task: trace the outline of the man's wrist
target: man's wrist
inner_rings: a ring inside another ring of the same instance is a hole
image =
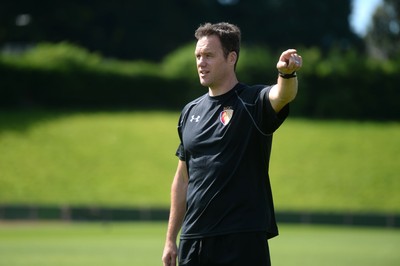
[[[295,71],[291,73],[286,74],[279,71],[278,72],[280,77],[284,79],[289,79],[297,77],[296,71]]]

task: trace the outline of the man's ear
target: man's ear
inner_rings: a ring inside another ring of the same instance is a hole
[[[233,51],[229,53],[228,56],[228,60],[230,64],[234,65],[236,63],[237,59],[237,53],[234,51]]]

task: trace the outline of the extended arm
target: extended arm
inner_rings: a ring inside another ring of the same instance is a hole
[[[186,196],[188,181],[188,176],[186,162],[179,160],[177,169],[171,188],[171,201],[170,214],[167,233],[165,245],[163,254],[162,259],[164,266],[175,266],[177,257],[177,236],[180,230],[182,224],[186,209]]]
[[[302,57],[298,55],[296,49],[289,49],[282,53],[277,64],[277,68],[280,74],[276,85],[274,85],[269,94],[269,99],[274,110],[278,113],[284,106],[290,102],[296,97],[298,86],[298,82],[297,77],[291,77],[291,74],[297,71],[301,68],[302,64]]]

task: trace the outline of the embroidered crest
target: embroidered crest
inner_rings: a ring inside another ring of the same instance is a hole
[[[225,126],[229,123],[233,115],[233,109],[232,111],[231,107],[224,107],[224,109],[220,114],[220,119],[221,123]]]

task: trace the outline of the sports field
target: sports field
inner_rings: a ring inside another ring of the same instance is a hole
[[[40,111],[30,111],[0,112],[0,204],[12,204],[58,206],[101,206],[134,207],[153,206],[168,207],[171,181],[176,169],[177,159],[174,154],[179,143],[176,127],[179,116],[178,112],[135,111],[119,112],[84,112]],[[317,121],[289,118],[274,136],[270,169],[271,179],[276,207],[280,210],[350,212],[377,212],[393,214],[400,212],[400,175],[400,122]]]
[[[160,265],[166,227],[166,223],[123,223],[119,224],[81,223],[6,223],[0,223],[0,266],[92,266],[133,266],[153,266]],[[376,228],[332,227],[321,226],[281,225],[280,230],[281,235],[271,240],[270,245],[273,266],[303,265],[310,266],[353,266],[357,265],[368,266],[396,266],[400,265],[400,253],[397,249],[400,245],[400,230]]]
[[[46,111],[20,112],[0,112],[0,204],[7,205],[19,204],[33,206],[106,206],[127,207],[168,206],[170,185],[176,166],[175,150],[178,144],[176,125],[180,113],[174,112],[50,112]],[[400,151],[400,122],[321,121],[289,119],[279,130],[274,137],[270,171],[277,210],[309,211],[398,214],[400,210],[400,184],[398,176],[400,169],[398,158]],[[79,266],[160,265],[166,227],[165,223],[0,223],[0,266],[30,266],[67,265]],[[342,266],[400,265],[400,229],[282,225],[280,229],[281,235],[270,242],[273,265]]]

